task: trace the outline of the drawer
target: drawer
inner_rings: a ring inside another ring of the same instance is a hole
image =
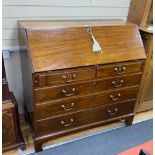
[[[93,124],[94,123],[101,122],[109,119],[116,118],[121,116],[126,115],[133,112],[133,111],[135,100],[132,101],[124,102],[115,105],[104,107],[99,107],[90,109],[85,111],[79,112],[72,114],[65,115],[60,117],[57,117],[49,119],[38,121],[36,123],[36,132],[37,136],[40,136],[48,134],[53,134],[57,132],[65,131],[73,129],[77,129],[80,127]]]
[[[43,103],[39,104],[36,105],[36,119],[38,120],[56,116],[74,112],[87,109],[88,108],[90,108],[94,106],[98,106],[102,105],[104,106],[117,103],[123,101],[127,100],[136,99],[139,88],[140,87],[130,87],[132,88],[127,88],[111,91],[101,93],[97,93],[92,95],[79,97],[78,98],[66,99],[60,101],[48,102]]]
[[[34,84],[36,88],[37,87],[50,86],[55,85],[67,83],[72,83],[77,81],[86,80],[94,79],[95,77],[96,72],[95,68],[91,67],[86,67],[88,68],[76,69],[72,69],[57,71],[52,71],[48,72],[40,73],[35,74]]]
[[[140,84],[141,76],[140,72],[139,74],[130,75],[118,77],[104,79],[100,79],[92,81],[87,82],[83,82],[75,84],[69,84],[57,86],[43,88],[39,89],[35,89],[35,96],[36,102],[43,102],[55,99],[66,98],[67,98],[78,95],[86,95],[88,94],[106,90],[111,89],[124,87],[128,87],[138,85]]]
[[[97,76],[98,78],[112,76],[121,75],[133,73],[142,72],[143,66],[143,62],[141,61],[137,62],[123,63],[120,63],[116,64],[99,66],[97,70]]]

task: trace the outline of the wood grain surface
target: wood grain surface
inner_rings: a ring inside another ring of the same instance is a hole
[[[153,20],[153,11],[152,7],[153,5],[153,1],[151,0],[131,0],[131,5],[129,11],[128,17],[128,21],[132,22],[136,24],[141,27],[144,27],[148,25],[152,24]]]
[[[58,117],[51,119],[47,119],[39,121],[37,121],[36,125],[38,130],[37,131],[37,135],[39,136],[44,135],[50,133],[57,133],[58,131],[62,131],[69,130],[73,128],[77,128],[81,126],[86,126],[86,125],[99,122],[104,121],[107,119],[111,119],[114,118],[128,114],[132,113],[133,108],[134,106],[134,102],[135,100],[131,101],[129,101],[125,103],[118,104],[106,107],[98,107],[90,109],[91,110],[81,111],[82,112],[71,114],[61,116],[63,117]],[[112,113],[108,112],[109,109],[111,112]],[[64,121],[64,124],[61,122]],[[52,125],[53,124],[55,125]]]
[[[140,85],[141,77],[141,73],[139,73],[128,76],[130,75],[124,76],[111,78],[105,79],[100,79],[92,81],[79,82],[79,83],[68,84],[56,86],[51,87],[39,88],[35,89],[34,93],[36,102],[37,103],[43,102],[56,99],[68,98],[68,99],[73,96],[90,94],[91,93],[99,92],[112,89],[115,89],[115,85],[113,83],[114,81],[119,82],[117,81],[123,80],[124,81],[121,87],[129,87],[133,86]],[[67,92],[65,94],[63,91],[63,90]]]
[[[131,87],[129,88],[124,88],[111,91],[104,92],[100,93],[95,93],[95,94],[78,97],[76,97],[69,99],[65,99],[56,101],[46,102],[39,104],[36,105],[36,119],[38,120],[47,118],[51,117],[55,117],[57,116],[66,114],[78,111],[87,109],[91,107],[98,106],[103,105],[101,106],[113,105],[122,101],[130,100],[132,99],[136,99],[139,88],[140,87]],[[112,98],[112,97],[116,99],[114,101]],[[117,95],[120,94],[120,96]]]
[[[92,49],[92,41],[90,37],[87,32],[87,27],[68,28],[64,28],[44,29],[30,28],[26,29],[27,33],[27,39],[32,60],[34,72],[39,72],[44,71],[61,69],[78,67],[83,66],[88,66],[98,64],[104,64],[118,62],[133,60],[142,59],[146,57],[138,30],[136,25],[128,24],[127,25],[113,26],[101,26],[91,27],[93,34],[100,45],[103,51],[95,54]]]

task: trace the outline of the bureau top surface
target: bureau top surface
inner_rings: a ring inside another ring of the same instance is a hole
[[[133,24],[120,21],[57,21],[21,21],[20,26],[25,29],[27,43],[27,47],[32,61],[33,72],[39,72],[51,70],[55,70],[69,68],[88,66],[99,64],[105,64],[126,61],[142,59],[146,58],[146,57],[142,42],[137,26]],[[87,32],[87,28],[91,28],[91,30],[95,38],[101,46],[102,50],[101,52],[95,53],[93,51],[93,43],[91,37]]]
[[[49,20],[43,20],[45,21],[39,20],[20,20],[19,22],[22,27],[27,29],[31,28],[38,29],[43,29],[62,28],[80,27],[97,26],[107,26],[126,25],[126,22],[121,20],[51,20],[53,21]]]

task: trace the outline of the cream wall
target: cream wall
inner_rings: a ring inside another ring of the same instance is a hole
[[[120,19],[125,20],[127,19],[128,11],[130,4],[130,0],[2,0],[3,7],[2,20],[3,21],[2,28],[2,40],[3,48],[8,49],[11,51],[10,59],[5,59],[6,71],[10,89],[14,92],[16,98],[19,105],[19,110],[22,114],[23,96],[22,77],[21,73],[20,60],[18,48],[18,34],[17,36],[18,29],[17,20],[30,19],[38,20],[39,19],[84,19]]]

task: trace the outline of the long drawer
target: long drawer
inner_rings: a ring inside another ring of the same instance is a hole
[[[35,96],[36,102],[43,102],[55,99],[66,98],[73,96],[80,95],[85,95],[91,93],[93,93],[110,89],[125,87],[128,87],[138,85],[140,84],[141,77],[141,73],[137,73],[137,74],[128,75],[124,76],[111,78],[101,79],[96,80],[92,81],[77,83],[73,84],[69,84],[58,86],[48,87],[39,89],[35,89]]]
[[[132,62],[120,63],[116,64],[108,65],[99,66],[97,69],[97,78],[99,78],[111,76],[122,75],[129,74],[133,73],[142,72],[143,68],[143,63],[142,61],[138,61],[136,62]]]
[[[94,106],[98,106],[102,105],[105,106],[123,101],[134,99],[136,99],[137,94],[139,89],[139,87],[132,87],[130,88],[124,88],[112,91],[105,92],[101,93],[97,93],[92,95],[79,97],[75,97],[71,99],[66,99],[57,101],[41,103],[36,105],[36,119],[38,120],[56,116],[78,111],[86,109]]]
[[[38,121],[36,123],[36,136],[40,136],[45,135],[50,133],[50,134],[58,132],[65,131],[78,128],[79,127],[91,124],[98,122],[102,122],[102,121],[114,118],[132,113],[133,111],[135,100],[131,100],[133,101],[124,102],[117,104],[105,107],[99,107],[90,109],[86,111],[79,112],[58,117],[44,120]]]

